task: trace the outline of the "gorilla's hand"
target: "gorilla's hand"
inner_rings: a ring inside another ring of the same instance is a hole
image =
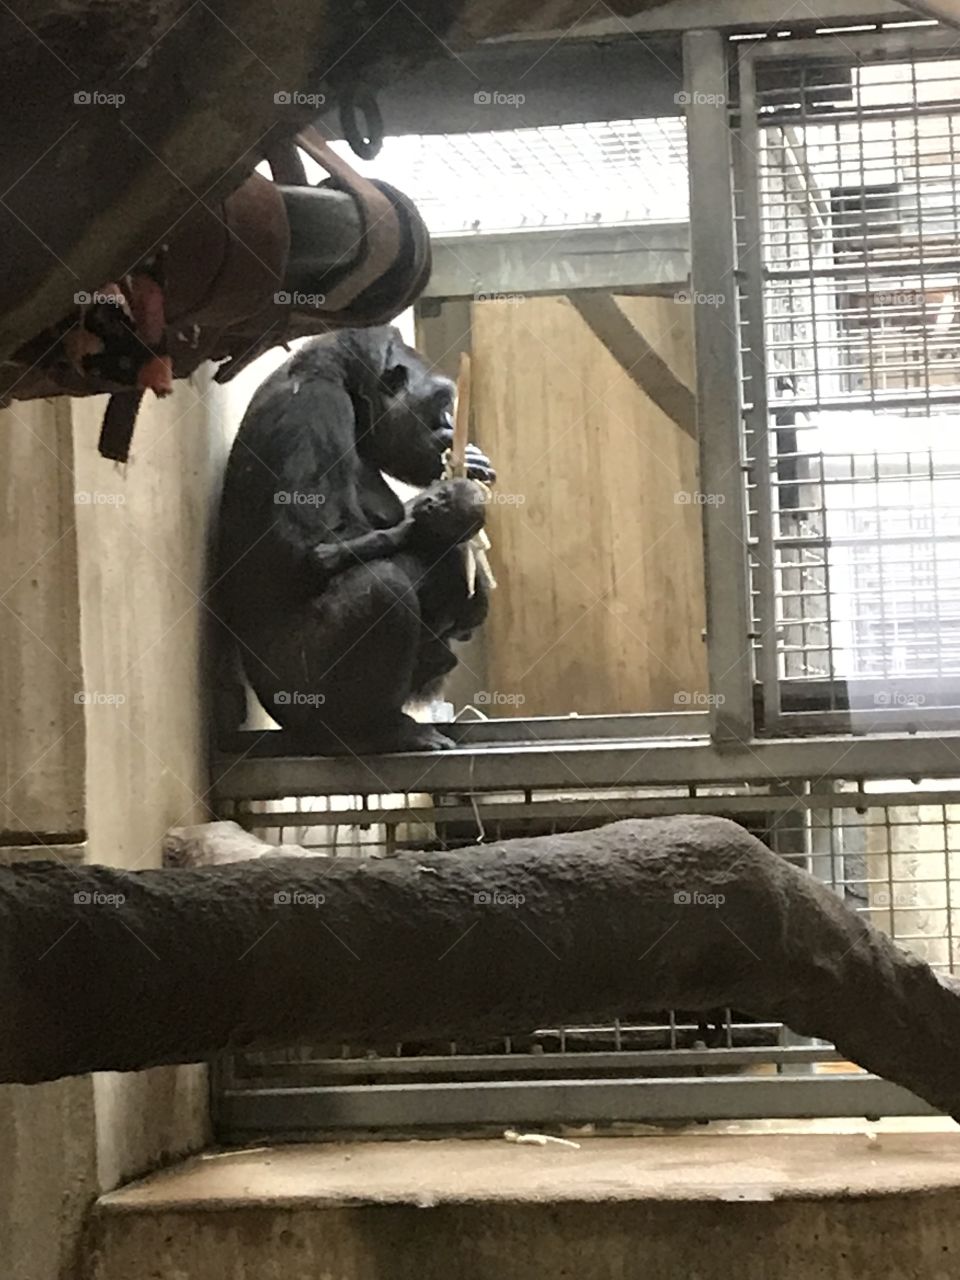
[[[485,454],[475,444],[467,444],[465,458],[467,478],[489,484],[493,484],[496,479],[496,472],[492,464]],[[447,427],[438,432],[438,437],[445,448],[451,448],[453,441],[453,427]]]
[[[410,536],[413,543],[428,542],[441,548],[453,547],[469,540],[482,530],[485,520],[485,506],[482,492],[469,479],[455,479],[436,483],[412,500],[407,509],[414,523]]]

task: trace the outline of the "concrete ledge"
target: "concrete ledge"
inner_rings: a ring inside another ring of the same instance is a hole
[[[572,1280],[730,1280],[841,1280],[848,1276],[884,1280],[954,1280],[960,1273],[960,1134],[944,1121],[910,1132],[882,1126],[880,1131],[769,1133],[696,1132],[623,1139],[586,1139],[579,1150],[518,1146],[498,1140],[330,1144],[206,1154],[100,1199],[95,1215],[92,1256],[85,1280],[282,1280],[502,1280],[567,1276]]]

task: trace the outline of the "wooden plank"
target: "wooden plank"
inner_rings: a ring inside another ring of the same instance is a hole
[[[697,447],[635,383],[564,298],[477,303],[473,314],[475,434],[498,465],[497,499],[489,514],[494,569],[501,583],[487,625],[489,711],[496,715],[666,711],[693,706],[705,686],[701,511],[695,502]],[[624,298],[619,303],[681,383],[693,378],[690,308],[664,299]]]

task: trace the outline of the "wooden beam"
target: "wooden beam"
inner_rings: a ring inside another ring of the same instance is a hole
[[[904,7],[911,9],[927,17],[931,17],[955,27],[960,27],[960,0],[902,0]]]
[[[611,294],[577,292],[568,295],[571,302],[594,334],[641,390],[691,438],[697,440],[697,415],[695,395],[674,373],[648,340],[625,314]]]

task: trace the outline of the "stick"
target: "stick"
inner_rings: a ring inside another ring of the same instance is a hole
[[[448,455],[447,472],[450,478],[465,478],[467,473],[466,452],[469,440],[471,401],[472,365],[470,354],[463,352],[460,357],[457,385],[457,394],[453,441]],[[475,594],[476,577],[478,569],[489,591],[496,589],[497,583],[488,559],[491,543],[485,531],[482,531],[463,548],[469,597]],[[477,482],[481,490],[486,488]]]

